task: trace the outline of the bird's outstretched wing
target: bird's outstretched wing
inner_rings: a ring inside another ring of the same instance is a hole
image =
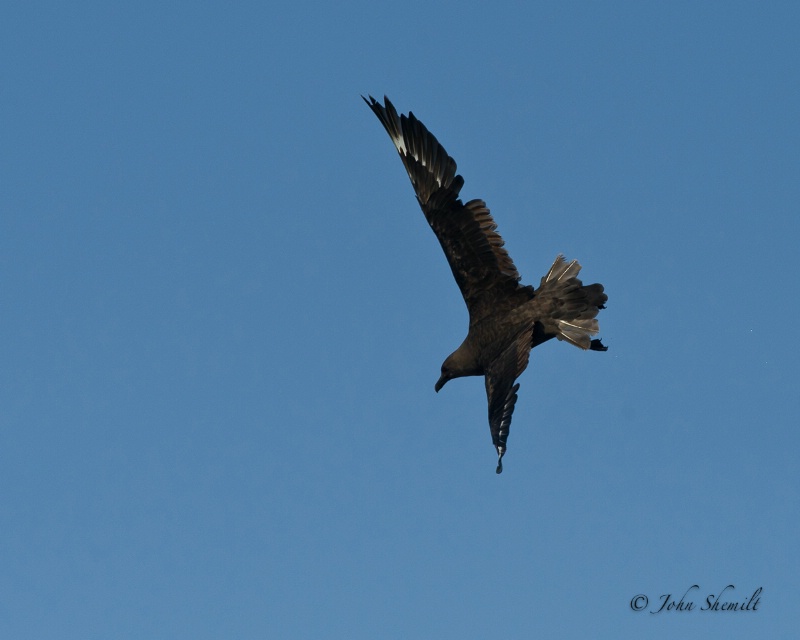
[[[464,204],[458,197],[464,181],[456,172],[457,165],[437,140],[413,114],[399,115],[392,103],[385,97],[385,107],[371,96],[364,99],[382,123],[399,153],[416,193],[417,198],[426,218],[441,244],[455,279],[465,300],[470,316],[470,322],[475,323],[494,310],[514,307],[533,296],[533,287],[520,285],[520,275],[504,247],[504,241],[496,231],[496,225],[484,201],[472,200]]]
[[[518,391],[520,384],[514,384],[516,379],[524,370],[527,366],[530,354],[533,328],[520,333],[517,337],[489,367],[485,373],[485,381],[488,404],[488,417],[493,442],[498,454],[498,462],[496,473],[503,473],[502,459],[505,453],[507,440]]]

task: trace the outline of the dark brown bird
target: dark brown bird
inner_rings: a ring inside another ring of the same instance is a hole
[[[466,339],[443,363],[440,377],[434,386],[437,393],[451,378],[485,375],[490,431],[498,456],[496,473],[500,474],[519,384],[514,381],[527,367],[530,350],[554,337],[585,350],[607,351],[600,340],[590,338],[600,331],[596,317],[608,299],[601,284],[584,285],[577,277],[582,267],[576,260],[568,261],[560,254],[537,288],[520,284],[521,277],[503,245],[504,241],[496,231],[496,225],[484,201],[475,199],[464,204],[458,197],[464,181],[456,172],[457,165],[437,140],[413,114],[400,115],[385,96],[385,107],[371,97],[365,101],[382,123],[399,153],[410,178],[423,212],[440,243],[468,308],[469,328]]]

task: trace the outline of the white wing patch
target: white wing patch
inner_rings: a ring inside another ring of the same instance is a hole
[[[403,155],[408,155],[405,145],[404,140],[401,135],[398,137],[394,136],[390,136],[395,146],[399,153]]]

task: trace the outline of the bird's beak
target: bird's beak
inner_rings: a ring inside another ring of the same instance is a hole
[[[443,374],[436,383],[435,386],[435,391],[438,393],[440,390],[450,378],[447,377]]]

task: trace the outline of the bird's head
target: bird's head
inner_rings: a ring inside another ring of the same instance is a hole
[[[436,393],[450,380],[456,378],[473,375],[483,375],[483,371],[475,361],[472,350],[468,347],[466,341],[460,347],[446,358],[441,368],[441,375],[435,386]]]

